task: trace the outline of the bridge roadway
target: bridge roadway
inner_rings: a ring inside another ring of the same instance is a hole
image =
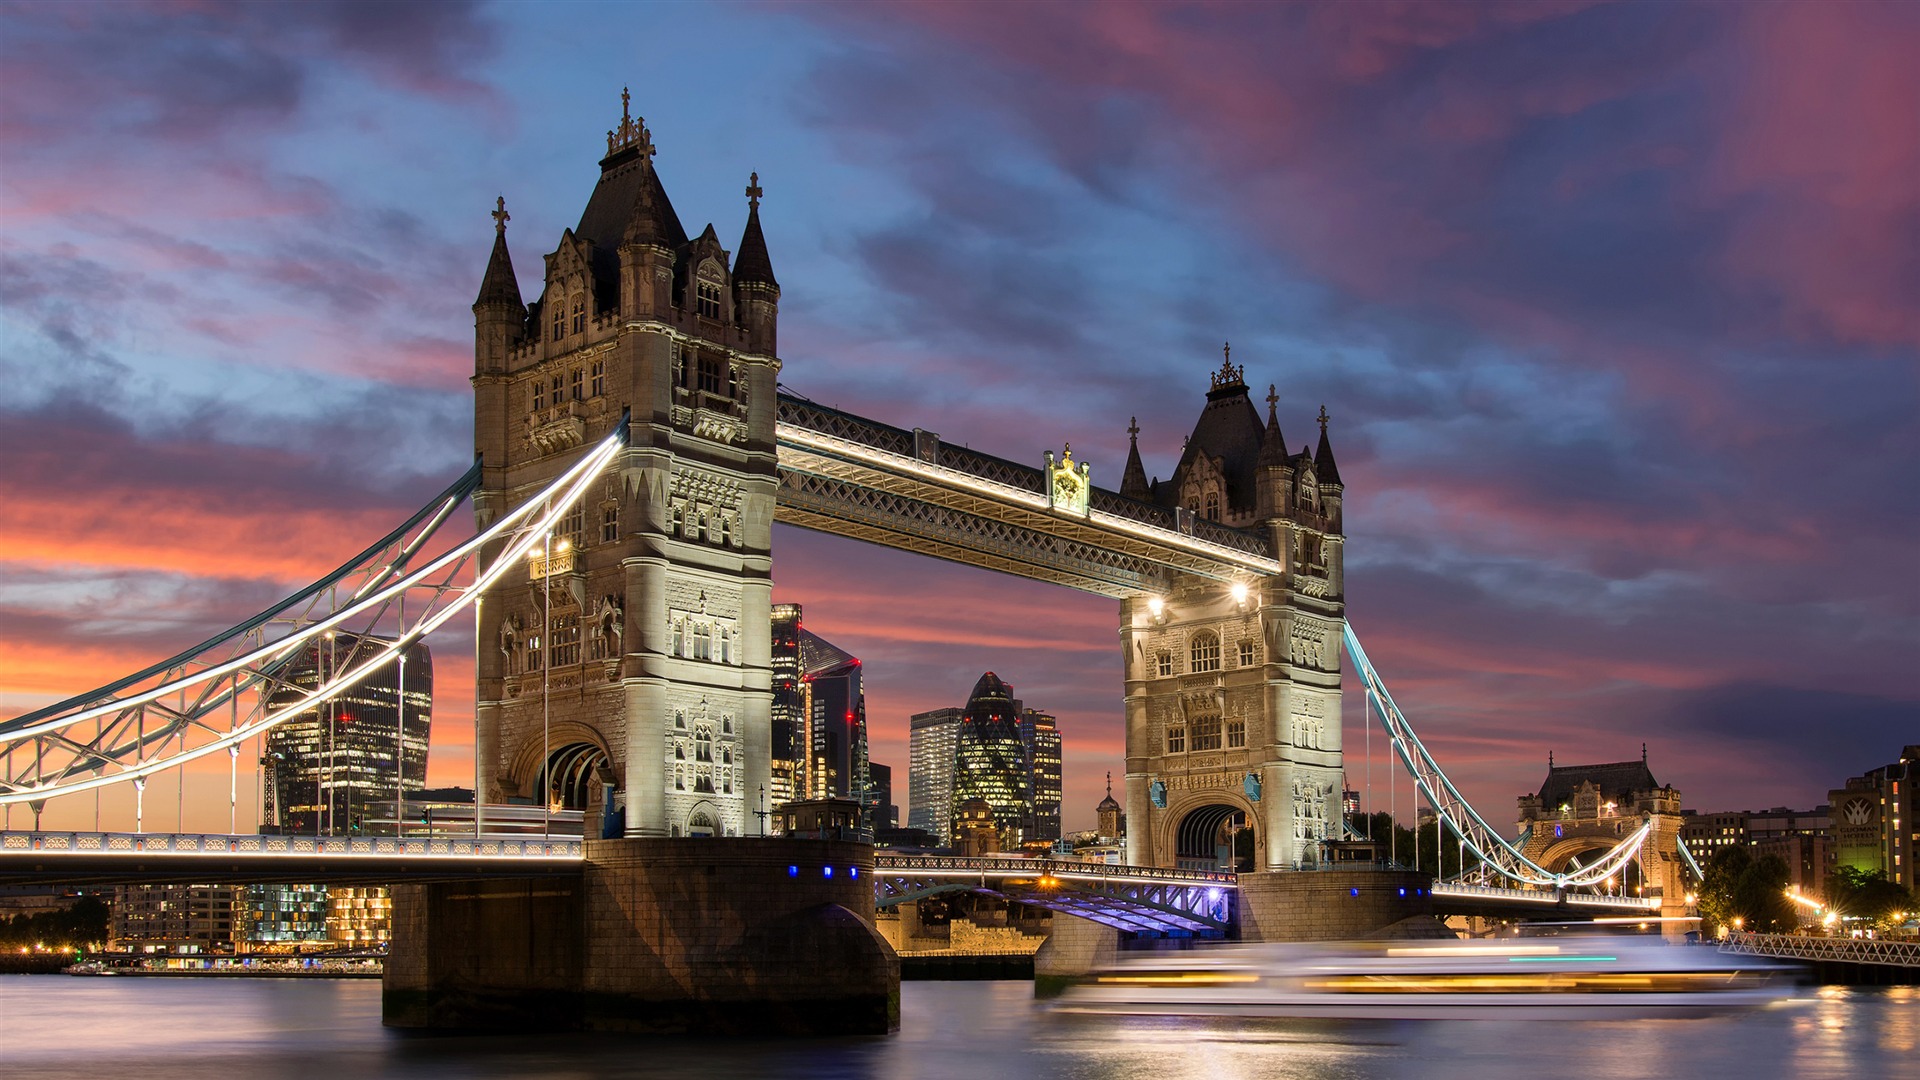
[[[328,837],[271,835],[50,832],[0,832],[0,884],[56,883],[73,886],[186,883],[380,885],[418,882],[579,875],[583,864],[581,839],[574,837],[508,836],[464,837]]]

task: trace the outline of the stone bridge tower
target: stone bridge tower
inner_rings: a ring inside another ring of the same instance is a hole
[[[1264,533],[1284,570],[1278,576],[1229,585],[1193,577],[1172,582],[1164,594],[1127,599],[1120,610],[1126,686],[1128,863],[1211,868],[1229,859],[1243,870],[1279,870],[1320,861],[1325,840],[1339,838],[1342,779],[1340,685],[1341,624],[1344,617],[1342,487],[1321,411],[1319,448],[1289,452],[1277,418],[1277,395],[1270,389],[1264,426],[1228,350],[1171,480],[1148,482],[1135,443],[1128,460],[1120,494],[1176,508],[1198,538],[1221,525]]]
[[[542,295],[523,304],[507,248],[505,201],[497,207],[494,249],[476,302],[475,439],[485,472],[475,511],[482,527],[546,485],[630,415],[629,446],[608,478],[556,532],[552,552],[511,571],[481,604],[477,641],[477,753],[482,799],[582,808],[590,836],[608,829],[633,837],[758,835],[770,760],[770,546],[775,484],[776,319],[779,294],[759,222],[757,174],[748,187],[747,223],[735,256],[722,247],[712,227],[689,239],[655,169],[651,135],[623,96],[623,116],[608,138],[599,178],[576,227],[565,230],[545,263]]]
[[[1552,872],[1564,872],[1601,856],[1650,819],[1655,826],[1638,859],[1628,865],[1610,887],[1621,894],[1661,898],[1661,915],[1675,918],[1688,913],[1686,865],[1679,851],[1682,801],[1680,792],[1655,780],[1648,765],[1644,746],[1641,760],[1587,765],[1557,766],[1549,756],[1549,774],[1537,793],[1519,796],[1517,829],[1523,854],[1538,865]]]

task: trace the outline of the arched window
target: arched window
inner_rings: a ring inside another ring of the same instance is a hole
[[[675,759],[678,761],[685,761],[685,751],[682,745],[676,743],[675,748]]]
[[[557,341],[565,336],[566,325],[564,303],[556,296],[552,301],[551,330],[552,340]]]
[[[581,369],[575,368],[570,372],[571,396],[573,400],[582,400],[584,396],[584,373]]]
[[[730,747],[723,747],[722,752],[722,765],[733,765],[733,756]]]
[[[704,280],[697,281],[697,313],[702,317],[718,320],[721,316],[722,289],[718,283]]]
[[[576,293],[572,300],[572,333],[583,333],[586,326],[586,303],[584,293]]]
[[[675,728],[684,730],[686,727],[685,711],[676,709],[674,713]]]
[[[531,386],[531,410],[537,412],[545,408],[544,380],[535,379]]]
[[[685,790],[685,772],[683,766],[676,766],[674,773],[674,786],[676,790]]]
[[[695,731],[695,761],[711,763],[713,759],[712,750],[712,731],[705,727],[698,727]]]
[[[1194,634],[1190,640],[1190,656],[1189,671],[1197,673],[1220,671],[1221,661],[1220,644],[1218,636],[1211,631],[1202,630]]]
[[[596,360],[591,363],[589,392],[591,396],[599,396],[605,393],[605,360]]]
[[[1205,496],[1204,515],[1208,520],[1218,521],[1220,517],[1220,500],[1217,492],[1209,490]]]
[[[734,728],[732,716],[727,716],[723,718],[723,733],[729,735],[733,734]]]

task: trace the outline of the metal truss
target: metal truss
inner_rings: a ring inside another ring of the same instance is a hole
[[[1731,932],[1721,946],[1721,952],[1808,961],[1865,964],[1920,969],[1920,942],[1887,940],[1878,938],[1820,937],[1742,932]]]
[[[1431,888],[1432,896],[1461,899],[1499,901],[1546,906],[1556,906],[1563,903],[1571,907],[1634,913],[1658,912],[1663,904],[1659,897],[1614,896],[1601,894],[1551,892],[1539,889],[1518,889],[1453,882],[1436,881]]]
[[[336,884],[361,881],[377,883],[434,878],[578,873],[583,864],[581,839],[574,837],[320,837],[309,835],[160,834],[80,832],[9,832],[0,835],[0,883],[58,880],[69,886],[128,882],[157,883],[174,881],[262,883],[287,880]]]
[[[969,892],[1070,914],[1119,929],[1136,932],[1214,935],[1226,932],[1232,924],[1236,875],[1043,860],[882,856],[876,857],[875,878],[876,906],[883,908],[936,895]]]
[[[1498,874],[1527,885],[1550,886],[1556,890],[1596,886],[1618,873],[1639,854],[1654,827],[1650,818],[1595,862],[1570,873],[1556,873],[1538,865],[1487,823],[1460,793],[1422,743],[1409,722],[1394,703],[1376,669],[1371,665],[1350,623],[1343,623],[1343,635],[1348,653],[1364,685],[1366,699],[1388,735],[1394,753],[1433,808],[1464,845]]]
[[[136,674],[40,710],[0,722],[0,806],[27,804],[38,818],[46,800],[126,782],[136,789],[136,829],[141,828],[143,790],[150,776],[223,751],[229,756],[231,782],[236,788],[239,746],[291,716],[337,699],[470,605],[504,574],[520,568],[624,446],[625,424],[560,477],[477,535],[435,556],[426,553],[435,534],[480,482],[479,464],[396,530],[308,588],[212,639]],[[338,639],[319,679],[295,681],[291,672],[304,650]],[[482,568],[482,551],[495,553]]]
[[[1244,582],[1283,571],[1262,535],[1191,518],[1096,488],[1084,515],[1054,509],[1048,504],[1041,470],[966,450],[783,395],[779,400],[778,439],[782,485],[776,499],[776,520],[1060,584],[1118,598],[1161,589],[1176,575],[1187,574],[1229,582]]]

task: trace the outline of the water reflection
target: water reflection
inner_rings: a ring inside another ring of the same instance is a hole
[[[1310,1022],[1055,1016],[1035,1007],[1028,983],[908,983],[902,990],[902,1033],[888,1038],[784,1042],[647,1041],[607,1036],[429,1037],[396,1035],[379,1027],[379,984],[371,981],[211,980],[0,976],[0,1073],[13,1078],[200,1080],[215,1073],[337,1080],[368,1078],[536,1077],[557,1080],[723,1075],[811,1080],[1012,1080],[1026,1077],[1133,1080],[1224,1080],[1240,1076],[1334,1080],[1363,1077],[1478,1080],[1537,1075],[1836,1077],[1909,1075],[1920,1043],[1920,994],[1912,988],[1810,988],[1789,1004],[1733,1017],[1662,1021]]]

